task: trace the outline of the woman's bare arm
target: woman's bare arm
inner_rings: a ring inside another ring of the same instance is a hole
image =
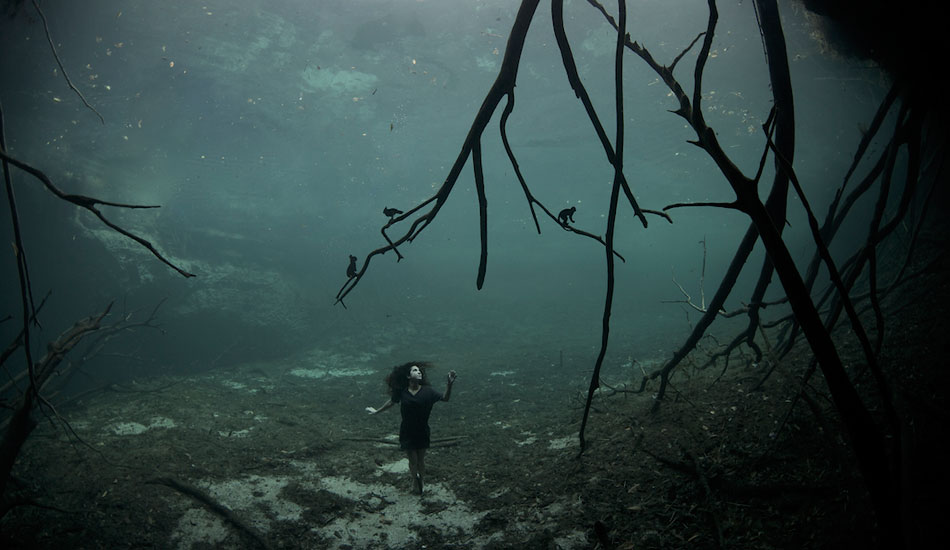
[[[377,414],[386,410],[393,406],[393,402],[392,399],[388,399],[387,402],[377,409],[372,407],[366,407],[365,411],[366,410],[372,415]]]

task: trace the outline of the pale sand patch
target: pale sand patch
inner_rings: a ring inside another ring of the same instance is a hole
[[[559,450],[579,446],[579,441],[577,435],[570,435],[550,440],[549,445],[549,449]]]
[[[280,496],[281,490],[291,482],[315,491],[325,490],[343,498],[362,503],[353,514],[312,529],[328,540],[328,548],[364,548],[372,545],[393,548],[412,546],[418,539],[417,532],[420,527],[431,527],[456,540],[465,540],[486,512],[475,512],[442,483],[427,484],[425,496],[413,495],[399,487],[384,483],[363,483],[344,476],[320,477],[316,464],[303,462],[290,462],[302,472],[291,476],[252,476],[221,482],[205,482],[199,483],[215,500],[233,510],[250,525],[266,535],[273,521],[300,521],[305,508]],[[184,550],[197,543],[216,545],[224,541],[231,530],[222,521],[199,506],[185,511],[172,538],[178,548]],[[395,474],[408,471],[408,461],[402,460],[383,467],[383,471]],[[480,542],[469,538],[475,548],[487,542],[487,538]]]
[[[128,435],[136,435],[144,433],[155,428],[160,428],[169,429],[177,426],[173,420],[165,417],[156,416],[151,418],[148,425],[136,422],[121,422],[110,425],[106,429],[117,435],[125,436]]]
[[[370,369],[351,368],[347,369],[339,369],[321,368],[311,369],[297,368],[290,371],[290,374],[296,376],[304,378],[318,379],[326,377],[348,377],[372,375],[376,372]]]

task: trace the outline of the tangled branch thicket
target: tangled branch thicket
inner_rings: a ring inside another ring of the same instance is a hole
[[[13,248],[17,269],[22,317],[22,329],[0,356],[0,365],[8,376],[8,382],[0,386],[0,403],[8,412],[0,417],[0,518],[17,502],[8,494],[7,485],[15,461],[24,443],[36,425],[33,415],[38,408],[52,419],[58,420],[75,436],[68,423],[60,416],[44,391],[54,372],[60,375],[59,382],[64,383],[84,358],[63,368],[58,368],[65,356],[85,338],[96,333],[92,347],[97,350],[118,333],[132,326],[156,327],[153,322],[160,303],[143,323],[130,323],[131,314],[103,327],[103,322],[112,308],[111,303],[100,313],[78,321],[57,339],[47,345],[47,353],[38,361],[34,361],[31,325],[39,325],[38,314],[46,298],[37,306],[34,300],[29,267],[17,206],[12,169],[18,169],[39,181],[55,197],[85,210],[95,216],[110,229],[136,242],[160,261],[187,279],[196,276],[177,265],[160,253],[150,241],[112,221],[100,210],[102,206],[125,209],[151,209],[159,206],[118,203],[66,192],[56,185],[48,175],[38,168],[10,154],[6,142],[3,107],[0,103],[0,159],[13,236]],[[103,117],[86,99],[69,78],[56,49],[46,17],[36,0],[31,3],[40,17],[52,53],[68,86],[93,113],[104,123]],[[21,347],[24,355],[23,370],[11,373],[5,362]],[[12,13],[21,8],[22,0],[18,0],[8,7]]]
[[[897,78],[858,146],[851,165],[822,221],[815,215],[795,171],[795,109],[784,34],[776,0],[753,1],[767,62],[773,105],[765,124],[761,158],[755,174],[746,176],[727,154],[703,116],[703,75],[717,32],[718,12],[715,0],[708,0],[707,26],[667,65],[626,33],[627,2],[619,0],[616,18],[598,0],[587,0],[617,32],[615,60],[616,137],[611,142],[579,76],[564,27],[563,0],[551,0],[551,12],[554,30],[568,82],[581,102],[615,172],[604,237],[574,231],[599,242],[605,248],[606,284],[600,352],[593,368],[579,436],[583,453],[586,426],[595,392],[600,386],[600,369],[608,346],[614,284],[613,230],[622,192],[627,204],[646,230],[648,214],[660,215],[672,223],[667,211],[685,207],[727,208],[744,213],[750,222],[725,275],[689,336],[662,367],[643,376],[638,391],[643,392],[649,382],[658,380],[656,407],[663,401],[672,373],[695,350],[716,318],[725,314],[724,306],[757,242],[761,241],[766,251],[753,292],[741,310],[727,315],[747,317],[746,327],[709,359],[728,365],[730,357],[745,345],[762,362],[764,342],[770,373],[803,335],[815,356],[804,382],[820,368],[857,458],[876,511],[881,540],[887,548],[902,544],[900,475],[910,466],[899,461],[903,422],[892,404],[890,384],[876,361],[885,329],[880,299],[916,275],[908,272],[917,240],[927,219],[927,198],[933,194],[942,173],[943,156],[925,143],[928,107],[907,99],[905,84]],[[674,203],[658,211],[641,208],[623,172],[623,54],[628,50],[641,59],[668,88],[679,107],[671,112],[684,120],[696,135],[690,142],[708,154],[736,196],[728,203]],[[387,245],[367,253],[360,268],[336,294],[339,304],[358,284],[374,258],[392,250],[401,261],[400,246],[415,239],[438,214],[470,157],[473,165],[479,208],[481,247],[476,287],[483,285],[487,267],[487,209],[480,145],[487,124],[503,98],[508,98],[500,120],[500,136],[540,234],[536,205],[556,224],[559,220],[531,192],[506,136],[506,124],[514,109],[516,77],[527,33],[540,0],[523,0],[513,25],[499,73],[477,113],[446,180],[433,196],[388,221],[381,231]],[[845,368],[832,335],[844,311],[876,384],[878,400],[870,402],[860,395]],[[805,209],[814,245],[813,256],[804,274],[797,268],[783,238],[790,186]],[[877,188],[877,198],[865,241],[837,264],[828,250],[845,220],[853,214],[856,202]],[[910,224],[910,238],[902,264],[888,271],[893,280],[882,285],[881,249],[899,229]],[[762,319],[765,295],[777,275],[792,313],[775,320]],[[887,146],[856,185],[851,184],[869,154],[869,144],[878,137],[887,140]],[[674,72],[699,44],[692,70],[692,90],[684,89]],[[874,318],[873,341],[858,309],[867,304]],[[823,267],[832,283],[825,291],[815,289]],[[771,182],[762,181],[769,158],[775,166]],[[399,223],[408,228],[395,240],[387,232]],[[884,421],[872,417],[870,410],[884,410]],[[780,328],[772,343],[764,331]],[[895,120],[889,138],[884,123]],[[898,173],[902,154],[906,159],[904,173]]]

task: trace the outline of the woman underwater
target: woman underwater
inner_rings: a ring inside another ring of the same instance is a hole
[[[428,422],[432,407],[438,401],[449,401],[456,374],[454,370],[448,373],[447,384],[444,394],[433,389],[424,370],[430,366],[425,362],[410,362],[394,367],[386,379],[391,397],[380,408],[366,407],[372,416],[388,409],[396,403],[400,403],[401,419],[399,435],[400,447],[407,452],[413,491],[418,494],[422,494],[423,478],[425,471],[424,459],[426,450],[430,445],[430,430]]]

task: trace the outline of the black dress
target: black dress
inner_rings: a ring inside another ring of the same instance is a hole
[[[401,449],[406,450],[427,449],[430,445],[430,432],[428,421],[433,405],[443,399],[443,394],[435,390],[430,386],[426,385],[420,387],[419,391],[414,395],[407,389],[402,390],[398,399],[400,406],[402,420],[400,426],[399,439]]]

